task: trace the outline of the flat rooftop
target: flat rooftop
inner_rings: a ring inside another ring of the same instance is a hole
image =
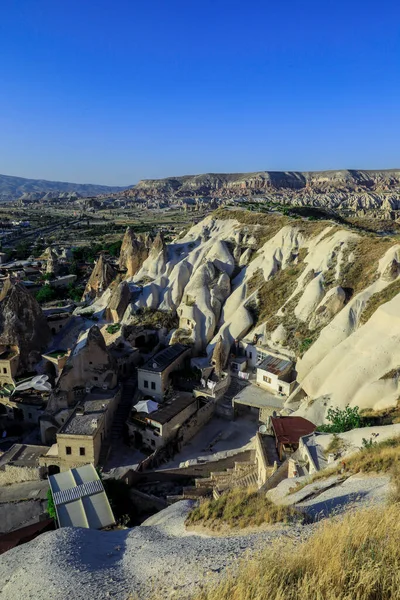
[[[142,367],[138,370],[142,370],[154,372],[160,372],[164,371],[167,367],[174,363],[182,354],[189,350],[189,347],[179,343],[170,346],[166,348],[158,353],[153,357]]]
[[[22,467],[35,468],[39,466],[39,458],[48,452],[49,448],[48,446],[42,446],[19,444],[14,444],[10,449],[1,456],[0,461],[0,467],[7,465]]]
[[[109,407],[110,402],[112,402],[119,388],[112,390],[104,390],[97,388],[86,396],[84,400],[74,411],[70,417],[62,427],[58,434],[71,435],[78,435],[93,436],[96,432],[105,414]],[[82,406],[84,410],[84,414],[78,414]]]
[[[286,372],[288,368],[292,367],[293,363],[292,361],[269,355],[268,354],[258,366],[257,364],[257,368],[261,369],[279,376],[281,374]]]
[[[250,384],[243,387],[232,399],[232,403],[259,408],[265,408],[282,409],[284,404],[284,400],[282,397],[274,395],[263,389],[253,384]]]
[[[197,401],[190,392],[181,392],[169,401],[163,404],[161,408],[149,415],[144,415],[148,421],[149,420],[154,421],[162,425],[168,422],[189,406]]]

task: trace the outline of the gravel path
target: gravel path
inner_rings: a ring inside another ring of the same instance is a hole
[[[309,528],[298,525],[285,526],[246,535],[234,535],[213,537],[187,532],[184,527],[184,520],[192,505],[191,501],[182,501],[171,506],[146,521],[142,526],[127,530],[108,532],[67,528],[47,533],[29,543],[11,550],[0,557],[0,600],[62,600],[69,599],[100,600],[107,598],[126,600],[129,594],[137,594],[140,600],[148,600],[154,592],[155,599],[186,598],[200,586],[220,578],[227,568],[234,568],[240,558],[283,536],[299,540],[308,534]]]

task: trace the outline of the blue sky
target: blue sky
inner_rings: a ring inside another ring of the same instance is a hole
[[[126,185],[144,178],[207,172],[234,172],[258,170],[307,170],[349,168],[400,168],[400,6],[398,2],[359,0],[349,2],[241,0],[5,0],[0,3],[0,173],[66,181]]]

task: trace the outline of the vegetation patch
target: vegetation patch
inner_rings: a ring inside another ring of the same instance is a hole
[[[291,544],[278,544],[250,560],[244,561],[235,574],[229,576],[215,588],[202,590],[195,600],[301,600],[305,599],[334,600],[399,600],[398,570],[400,561],[400,546],[398,542],[400,534],[400,504],[394,503],[384,509],[381,507],[348,514],[342,520],[326,520],[319,527],[317,531],[310,539],[296,547]]]
[[[138,310],[134,316],[132,322],[133,325],[139,325],[148,328],[159,328],[164,327],[169,330],[178,327],[179,323],[177,315],[171,311],[163,311],[145,307]]]
[[[119,323],[113,323],[115,324],[108,325],[106,329],[107,333],[112,334],[114,334],[118,332],[121,328],[121,324]]]
[[[366,426],[357,406],[355,407],[346,406],[343,410],[338,407],[334,408],[329,408],[327,412],[327,419],[329,424],[319,426],[318,430],[322,432],[331,433],[343,433],[361,427]]]
[[[217,500],[207,500],[191,511],[186,521],[186,525],[195,525],[200,524],[206,527],[214,529],[218,529],[225,525],[232,528],[241,528],[255,526],[259,526],[263,524],[273,524],[279,522],[287,522],[304,519],[304,515],[292,507],[288,506],[279,506],[274,504],[266,498],[265,494],[261,494],[244,489],[239,489],[222,494]]]
[[[340,285],[351,290],[351,295],[354,295],[374,282],[379,275],[377,270],[379,261],[390,247],[391,239],[376,237],[369,235],[365,235],[348,244],[347,254],[341,264],[341,276]],[[348,258],[353,252],[354,258],[349,261]]]
[[[363,324],[369,320],[369,319],[377,309],[381,305],[388,302],[400,293],[400,281],[396,280],[386,287],[386,288],[370,297],[362,313],[360,322]]]

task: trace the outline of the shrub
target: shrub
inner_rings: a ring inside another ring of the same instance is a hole
[[[342,411],[339,407],[333,408],[329,408],[327,412],[327,420],[331,423],[327,425],[322,425],[318,427],[318,431],[329,433],[342,433],[362,426],[362,417],[360,416],[358,407],[351,407],[347,405]]]
[[[121,326],[121,324],[119,323],[115,323],[108,326],[107,326],[106,330],[109,334],[113,334],[120,330]]]
[[[47,512],[50,518],[53,518],[56,522],[57,520],[57,515],[54,503],[54,501],[51,489],[50,490],[50,486],[47,492]]]

